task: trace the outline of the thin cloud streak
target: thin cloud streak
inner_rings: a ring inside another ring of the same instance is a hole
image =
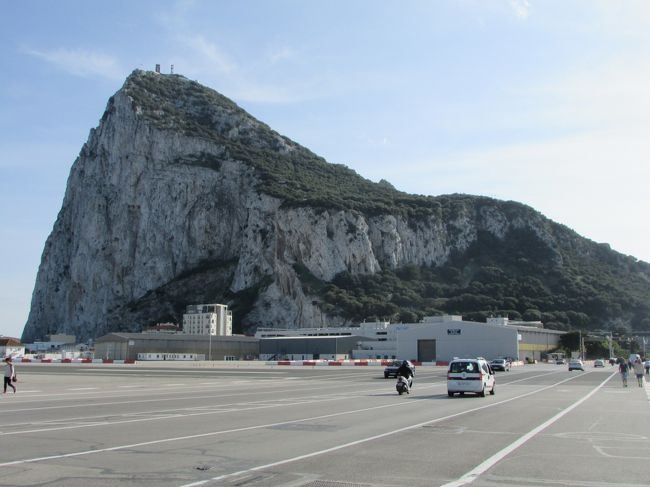
[[[29,55],[47,62],[70,74],[81,77],[100,77],[112,80],[119,80],[124,78],[125,71],[120,67],[117,59],[109,55],[83,49],[77,49],[59,48],[47,50],[37,49],[24,46],[21,51]]]
[[[228,55],[216,44],[206,39],[203,35],[197,34],[198,35],[180,36],[177,38],[183,43],[206,63],[210,66],[211,70],[223,74],[230,75],[234,73],[238,68],[236,64],[230,60]]]
[[[531,9],[531,3],[527,0],[510,0],[510,5],[513,9],[518,17],[522,19],[526,19],[529,17]]]

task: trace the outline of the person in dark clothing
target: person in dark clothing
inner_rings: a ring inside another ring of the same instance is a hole
[[[408,378],[412,378],[414,374],[411,366],[407,360],[404,360],[398,369],[396,373],[396,375],[400,376],[400,375],[408,379]]]
[[[409,389],[411,388],[414,374],[412,367],[407,360],[404,360],[398,369],[396,373],[396,377],[402,376],[408,381]]]
[[[3,393],[6,393],[8,386],[12,388],[14,393],[16,392],[16,387],[12,383],[12,381],[15,381],[16,375],[14,366],[12,362],[11,357],[7,357],[5,360],[4,379],[4,388]]]
[[[621,358],[619,365],[619,371],[621,375],[623,386],[626,387],[628,386],[627,382],[628,374],[628,364],[622,359]]]

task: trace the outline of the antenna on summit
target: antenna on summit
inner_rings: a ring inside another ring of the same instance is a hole
[[[155,72],[159,74],[160,74],[160,64],[156,64],[155,67]]]
[[[172,63],[170,70],[170,74],[174,74],[174,66]]]

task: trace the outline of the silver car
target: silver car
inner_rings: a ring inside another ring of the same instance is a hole
[[[569,361],[568,369],[569,371],[578,370],[584,371],[584,366],[582,361],[577,359],[573,359]]]

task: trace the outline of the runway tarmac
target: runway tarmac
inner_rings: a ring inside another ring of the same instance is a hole
[[[631,385],[624,389],[613,367],[569,373],[563,365],[529,365],[498,374],[496,396],[447,398],[444,367],[418,367],[413,394],[398,397],[392,379],[385,380],[380,367],[273,367],[260,364],[163,364],[126,365],[18,364],[18,393],[0,396],[0,486],[176,486],[218,485],[256,487],[450,486],[588,486],[601,487],[650,485],[650,388]]]

